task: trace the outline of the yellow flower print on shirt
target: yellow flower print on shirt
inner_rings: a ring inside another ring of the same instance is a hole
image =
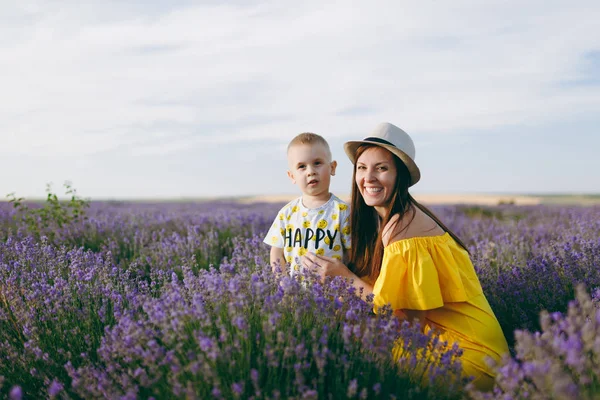
[[[351,227],[347,226],[342,229],[342,233],[346,235],[350,234],[350,228]]]
[[[293,247],[289,246],[287,247],[286,248],[286,252],[291,253],[293,251]]]
[[[324,219],[322,219],[318,221],[317,226],[318,228],[325,229],[328,225],[327,221]]]
[[[298,251],[298,255],[301,256],[305,256],[303,255],[307,254],[307,249],[303,247],[300,247]]]
[[[340,255],[336,254],[331,257],[335,259],[341,260],[342,258]]]
[[[339,245],[335,245],[333,248],[334,251],[339,251],[341,248],[341,246]]]
[[[292,256],[287,256],[286,259],[287,262],[290,263],[292,262],[293,258]]]
[[[331,217],[333,221],[334,219],[334,221],[338,219],[338,215],[337,214],[333,214]]]
[[[299,209],[300,208],[296,205],[291,209],[292,213],[293,213],[297,212]]]
[[[284,236],[285,236],[285,230],[286,229],[282,228],[280,230],[281,235]]]
[[[325,212],[325,210],[321,210],[317,213],[320,215],[324,214]]]
[[[324,241],[327,245],[330,245],[331,241],[329,238],[330,237],[326,237],[325,236]]]
[[[284,215],[283,214],[279,214],[279,220],[284,220]]]
[[[340,204],[342,203],[338,204],[338,209],[342,211],[346,210],[349,207],[345,204]]]
[[[271,240],[272,244],[277,244],[279,240],[280,239],[276,236],[273,236]]]
[[[317,255],[324,255],[324,248],[319,248],[321,249],[317,249],[316,252]]]
[[[294,231],[294,225],[292,224],[287,224],[285,229],[286,229],[287,232],[289,230]]]
[[[307,217],[308,215],[308,211],[307,213],[306,211],[302,213],[302,217]]]
[[[336,224],[333,226],[334,231],[337,230],[339,230],[340,225],[338,224],[340,223]]]
[[[303,227],[305,228],[309,228],[311,226],[311,222],[307,220],[308,221],[304,221],[303,223]]]

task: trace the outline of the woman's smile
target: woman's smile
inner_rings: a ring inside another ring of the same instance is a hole
[[[367,194],[373,195],[377,195],[383,191],[383,188],[381,187],[365,187],[364,189]]]

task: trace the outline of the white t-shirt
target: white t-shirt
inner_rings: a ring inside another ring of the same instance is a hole
[[[279,248],[283,248],[285,260],[290,266],[290,270],[292,277],[300,269],[299,258],[308,252],[331,257],[343,260],[344,250],[351,249],[350,224],[350,206],[332,193],[330,199],[320,207],[312,209],[306,208],[302,203],[302,197],[297,198],[286,205],[280,210],[264,240],[266,244]]]

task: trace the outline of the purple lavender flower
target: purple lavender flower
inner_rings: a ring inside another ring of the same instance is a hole
[[[239,382],[234,382],[231,387],[232,387],[232,391],[234,395],[234,396],[238,397],[242,395],[244,390],[243,383]]]
[[[268,267],[268,250],[261,241],[280,205],[221,203],[163,204],[92,203],[86,221],[49,232],[44,239],[37,239],[0,202],[0,376],[5,376],[4,393],[10,385],[42,388],[33,397],[47,396],[60,385],[78,397],[106,398],[200,394],[204,397],[233,398],[233,383],[242,383],[246,394],[274,398],[326,397],[331,393],[345,393],[356,378],[355,397],[407,397],[416,392],[422,397],[461,392],[456,376],[461,350],[446,347],[436,338],[403,327],[390,315],[372,315],[372,305],[359,299],[341,278],[323,284],[308,275],[305,286],[291,278],[275,281]],[[510,341],[517,328],[515,355],[527,348],[536,348],[539,363],[508,363],[500,368],[502,376],[536,376],[536,385],[546,385],[540,374],[546,370],[556,393],[576,394],[594,382],[595,367],[587,358],[600,314],[586,313],[587,325],[573,322],[567,312],[576,282],[584,282],[589,288],[600,288],[600,241],[600,208],[486,206],[476,209],[460,207],[433,207],[435,211],[468,245],[487,297]],[[398,335],[405,341],[397,372],[385,368]],[[429,347],[437,350],[431,364],[423,363],[416,355]],[[539,357],[539,341],[560,355]],[[287,379],[273,380],[264,368],[280,371]],[[360,372],[378,377],[378,385],[362,379]],[[539,313],[543,308],[555,313],[540,322]],[[419,375],[428,370],[428,380],[422,389]],[[522,395],[536,393],[519,383]],[[526,336],[523,330],[543,332],[538,336]],[[329,387],[324,382],[331,377],[338,377]],[[577,380],[559,371],[570,370]],[[582,334],[572,333],[575,325]]]
[[[12,400],[21,400],[23,396],[23,392],[21,387],[19,386],[13,386],[10,391],[9,394],[9,398]]]
[[[51,383],[48,389],[48,394],[51,398],[56,396],[64,389],[64,385],[55,379],[51,382]]]
[[[348,387],[347,392],[346,394],[348,398],[353,398],[356,396],[358,388],[358,383],[356,379],[352,379],[349,384]]]
[[[600,335],[600,324],[597,317],[600,311],[581,285],[577,288],[576,301],[570,303],[566,315],[561,314],[542,312],[541,316],[542,332],[516,331],[516,354],[514,358],[506,356],[497,368],[496,386],[492,394],[483,394],[472,391],[470,395],[476,399],[531,398],[543,397],[562,398],[592,398],[596,392],[595,377],[600,376],[600,347],[597,339]]]

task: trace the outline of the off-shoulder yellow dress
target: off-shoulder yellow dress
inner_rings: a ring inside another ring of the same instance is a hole
[[[442,331],[440,338],[450,344],[457,342],[463,350],[462,362],[464,375],[473,376],[475,386],[483,390],[490,389],[494,382],[494,373],[484,361],[487,355],[498,362],[504,353],[508,353],[508,346],[501,328],[484,294],[468,253],[446,232],[439,236],[407,238],[391,243],[385,249],[380,274],[373,286],[375,311],[383,305],[390,304],[394,310],[428,310],[424,324],[426,331],[433,328]]]

